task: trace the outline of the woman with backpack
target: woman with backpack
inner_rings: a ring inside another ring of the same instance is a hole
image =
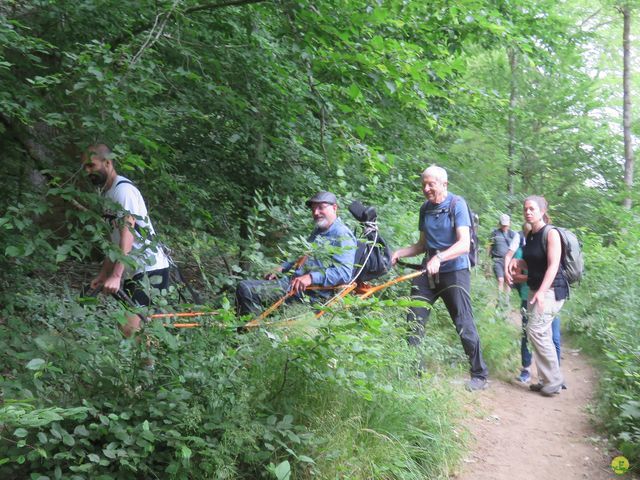
[[[532,229],[528,234],[523,250],[523,259],[513,259],[510,265],[511,276],[527,271],[527,284],[529,288],[527,311],[528,318],[527,327],[527,334],[534,348],[534,357],[538,368],[539,383],[530,385],[530,389],[546,396],[552,396],[560,392],[563,384],[563,378],[552,337],[552,323],[568,296],[569,290],[568,283],[560,267],[562,248],[561,238],[557,230],[548,225],[550,221],[547,213],[548,205],[543,196],[530,196],[525,199],[523,206],[524,220],[532,225]]]

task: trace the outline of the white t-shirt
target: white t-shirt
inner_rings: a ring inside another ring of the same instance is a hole
[[[520,245],[520,234],[516,232],[513,238],[510,243],[509,247],[509,251],[511,251],[516,252],[518,249]]]
[[[161,248],[152,245],[150,238],[155,232],[149,218],[145,202],[139,190],[125,177],[118,175],[108,191],[103,192],[103,196],[120,205],[124,211],[116,212],[109,212],[117,218],[122,218],[127,213],[134,217],[136,224],[136,228],[133,232],[134,239],[132,249],[129,255],[136,260],[137,268],[127,277],[143,272],[167,268],[169,264],[168,260]],[[119,246],[120,238],[120,229],[115,224],[111,236],[111,241]],[[138,229],[145,233],[145,239]]]

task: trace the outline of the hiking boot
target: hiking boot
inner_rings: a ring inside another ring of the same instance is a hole
[[[556,388],[550,387],[544,387],[540,390],[540,394],[547,397],[551,397],[560,393],[561,387],[554,387]]]
[[[519,375],[519,376],[515,378],[520,382],[525,384],[530,382],[531,380],[531,376],[530,372],[526,369],[522,369]]]
[[[529,387],[530,390],[536,392],[541,392],[544,386],[542,383],[538,383],[536,384],[531,384]]]
[[[478,377],[472,377],[466,384],[466,389],[469,391],[474,391],[483,390],[487,388],[488,387],[488,383],[486,379]]]

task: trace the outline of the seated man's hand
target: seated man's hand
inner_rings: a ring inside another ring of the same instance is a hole
[[[90,286],[91,289],[94,290],[98,288],[103,286],[106,279],[99,275],[91,281]]]
[[[312,279],[310,274],[306,274],[293,279],[290,284],[290,291],[296,294],[304,292],[305,289],[312,284]]]
[[[268,273],[264,276],[264,279],[269,280],[275,280],[279,277],[278,276],[282,271],[283,270],[281,266]]]
[[[393,252],[391,258],[391,262],[392,266],[395,266],[399,258],[401,258],[398,253],[398,251],[394,251],[396,252]]]

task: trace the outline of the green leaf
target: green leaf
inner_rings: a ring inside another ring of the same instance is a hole
[[[90,434],[90,433],[86,428],[84,425],[77,425],[74,430],[74,434],[88,437]]]
[[[40,370],[45,363],[46,365],[46,360],[39,358],[35,358],[28,362],[26,366],[27,369],[32,370]]]
[[[5,255],[11,257],[18,257],[23,255],[23,249],[16,246],[8,246],[5,250]]]
[[[19,438],[23,438],[27,436],[28,435],[28,431],[26,429],[22,428],[19,428],[14,431],[13,435]]]
[[[113,459],[115,459],[117,456],[116,452],[113,450],[107,449],[103,449],[102,451],[104,455],[108,458]]]
[[[383,50],[384,48],[384,40],[381,36],[377,35],[371,39],[370,43],[373,48],[379,51]]]
[[[291,468],[289,462],[285,460],[276,466],[274,472],[278,480],[289,480],[290,478],[291,472]]]
[[[191,458],[192,454],[192,450],[187,446],[182,444],[180,452],[183,459],[187,461]]]
[[[363,95],[359,87],[354,83],[350,85],[350,86],[347,90],[348,95],[354,100],[355,100]]]
[[[384,82],[386,86],[392,94],[396,92],[397,88],[395,82],[391,81],[392,80],[388,80]]]
[[[75,444],[75,440],[71,435],[67,434],[63,434],[62,439],[63,443],[68,446],[74,446]]]

